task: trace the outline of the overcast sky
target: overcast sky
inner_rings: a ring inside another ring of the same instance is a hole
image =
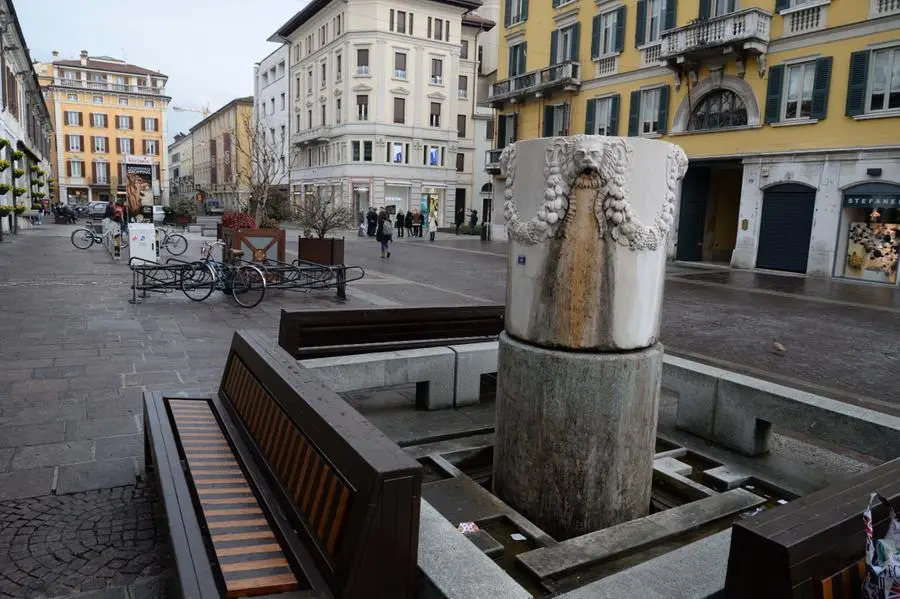
[[[130,63],[162,72],[168,76],[167,92],[173,104],[197,107],[208,104],[213,111],[236,97],[253,95],[253,65],[278,47],[265,39],[306,4],[308,0],[263,0],[255,4],[242,0],[156,0],[152,2],[132,0],[13,0],[32,59],[49,61],[53,50],[60,51],[60,58],[77,58],[81,50],[87,50],[93,56],[105,55],[126,60]],[[185,131],[202,119],[198,113],[173,113],[170,108],[167,120],[167,135],[170,140],[179,131]]]

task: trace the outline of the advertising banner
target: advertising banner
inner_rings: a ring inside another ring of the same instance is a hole
[[[148,162],[132,160],[128,156],[125,163],[125,176],[126,200],[130,214],[135,215],[141,214],[143,206],[153,206],[153,167],[152,162]]]

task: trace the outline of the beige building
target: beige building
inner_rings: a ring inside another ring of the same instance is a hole
[[[168,155],[170,174],[170,199],[172,203],[193,198],[195,193],[193,174],[193,136],[178,133],[168,148]]]
[[[250,162],[250,151],[253,110],[253,97],[246,97],[233,100],[191,128],[189,136],[192,155],[192,173],[184,169],[184,156],[181,157],[182,166],[179,172],[180,177],[191,176],[193,180],[195,192],[201,194],[201,199],[209,198],[220,200],[225,210],[235,210],[247,204],[249,198],[252,169]]]

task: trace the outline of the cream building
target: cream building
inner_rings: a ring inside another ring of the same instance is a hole
[[[172,203],[187,199],[191,199],[194,195],[193,158],[193,136],[180,133],[175,136],[173,143],[168,146],[168,154],[170,175],[170,197]]]
[[[269,40],[289,45],[292,149],[291,180],[295,198],[315,187],[324,188],[358,212],[373,206],[391,206],[404,211],[428,206],[437,211],[440,225],[450,224],[457,209],[473,207],[474,188],[480,192],[481,173],[475,177],[477,46],[478,33],[494,25],[472,13],[482,5],[476,0],[407,0],[401,3],[315,0],[284,24]]]
[[[221,201],[225,210],[236,210],[246,205],[249,199],[251,175],[250,158],[251,129],[253,106],[253,97],[244,97],[233,100],[204,119],[190,130],[194,189],[203,198],[211,198]]]

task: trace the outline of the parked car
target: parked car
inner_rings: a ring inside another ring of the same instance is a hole
[[[164,208],[162,206],[154,205],[152,208],[152,220],[154,224],[160,224],[164,222],[165,216]]]
[[[204,203],[204,207],[206,215],[222,215],[224,212],[221,201],[214,199],[207,199]]]
[[[98,219],[98,220],[103,218],[106,210],[107,202],[96,201],[90,203],[89,208],[89,216],[93,219]]]

